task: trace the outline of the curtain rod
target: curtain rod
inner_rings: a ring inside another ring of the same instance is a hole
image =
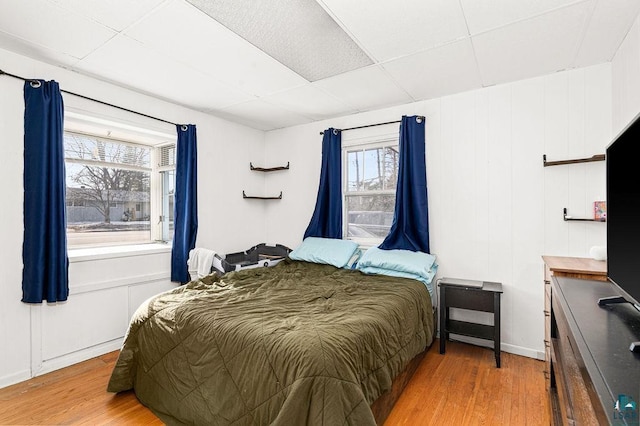
[[[173,125],[177,125],[177,124],[167,120],[136,111],[116,105],[99,100],[86,96],[76,93],[61,89],[60,90],[61,92],[78,97],[111,107],[142,116]],[[16,75],[6,72],[0,69],[0,76],[5,75],[28,82],[38,81],[33,79],[29,79]]]
[[[348,128],[342,129],[336,129],[334,130],[340,131],[344,131],[353,130],[372,127],[383,125],[392,124],[401,122],[401,120],[395,120],[397,121],[393,121],[378,123],[365,125]],[[416,116],[424,120],[425,116]],[[320,131],[320,135],[324,135],[324,131]]]

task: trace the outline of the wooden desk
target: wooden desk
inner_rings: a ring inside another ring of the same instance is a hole
[[[502,291],[502,283],[489,282],[485,281],[482,287],[469,287],[447,284],[443,282],[439,283],[440,291],[440,353],[445,354],[446,344],[450,333],[484,339],[493,341],[496,366],[500,369],[500,298]],[[493,313],[494,318],[493,325],[487,325],[449,319],[449,308],[456,308]]]

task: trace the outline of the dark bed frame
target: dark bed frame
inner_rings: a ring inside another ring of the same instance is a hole
[[[393,380],[391,389],[384,393],[371,404],[371,409],[378,426],[382,426],[389,415],[400,396],[425,356],[427,352],[433,343],[433,341],[424,351],[415,356],[395,379]],[[434,307],[434,323],[433,335],[435,340],[435,331],[437,328],[437,308]]]

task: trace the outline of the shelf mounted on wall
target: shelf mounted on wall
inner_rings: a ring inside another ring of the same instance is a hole
[[[288,170],[290,167],[290,162],[287,162],[286,166],[270,167],[272,168],[255,167],[250,161],[250,170],[254,171],[269,172],[283,170]]]
[[[606,222],[606,219],[597,219],[599,220],[594,219],[584,218],[574,218],[574,217],[567,214],[567,208],[563,208],[563,217],[564,221],[580,221],[601,222]]]
[[[246,195],[245,191],[243,189],[243,198],[246,199],[252,199],[271,200],[275,200],[282,199],[283,194],[281,190],[280,193],[278,196],[267,197],[255,196],[250,196]]]
[[[554,161],[547,161],[546,155],[543,155],[543,166],[546,167],[551,166],[562,165],[582,163],[590,162],[605,161],[605,154],[598,154],[591,157],[579,159],[574,159]]]

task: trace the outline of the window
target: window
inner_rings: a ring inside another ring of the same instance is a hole
[[[343,157],[346,164],[344,175],[344,213],[343,222],[345,227],[344,234],[347,239],[355,240],[364,245],[372,245],[379,244],[385,238],[389,231],[393,220],[399,160],[398,141],[396,139],[371,144],[347,147],[343,148]]]
[[[64,131],[64,143],[66,172],[67,238],[69,248],[147,243],[162,238],[159,225],[151,220],[154,205],[161,196],[157,189],[159,178],[159,167],[152,161],[158,149],[148,145],[134,143],[127,141],[94,136],[76,132]]]
[[[160,157],[159,166],[160,178],[161,196],[160,219],[162,240],[169,241],[173,239],[174,221],[174,204],[176,148],[175,144],[170,144],[159,148]]]

